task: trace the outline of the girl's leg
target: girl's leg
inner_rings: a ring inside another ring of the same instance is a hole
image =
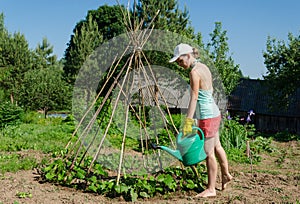
[[[207,155],[206,162],[208,173],[208,184],[207,189],[200,193],[201,194],[196,195],[196,197],[211,197],[216,196],[216,192],[215,187],[216,183],[217,171],[217,162],[214,151],[215,138],[210,138],[205,140],[205,150]]]
[[[217,136],[217,141],[215,149],[215,153],[221,168],[222,180],[222,190],[224,190],[225,189],[227,184],[231,181],[233,177],[230,175],[228,167],[228,162],[227,158],[226,153],[221,145],[219,138],[219,133]]]

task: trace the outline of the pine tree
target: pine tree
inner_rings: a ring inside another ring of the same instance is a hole
[[[76,27],[74,33],[71,38],[69,45],[65,53],[64,75],[69,83],[74,84],[77,75],[81,67],[87,58],[99,45],[103,40],[101,33],[99,32],[97,23],[93,19],[91,15],[89,15],[87,21],[80,22]]]
[[[4,16],[2,13],[0,16],[0,51],[1,49],[0,56],[0,85],[3,89],[5,93],[4,94],[5,96],[9,96],[12,103],[16,102],[15,99],[17,90],[20,88],[24,75],[24,73],[32,68],[32,53],[29,47],[28,43],[23,34],[19,33],[10,34],[5,27],[4,22]]]
[[[35,62],[34,64],[35,68],[45,68],[51,65],[55,65],[57,62],[57,56],[55,55],[53,55],[53,46],[51,46],[47,39],[48,38],[43,38],[42,43],[38,44],[38,45],[34,51],[35,55]]]

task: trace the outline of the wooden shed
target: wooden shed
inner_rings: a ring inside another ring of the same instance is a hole
[[[269,94],[269,87],[264,80],[242,79],[237,87],[228,98],[228,110],[231,115],[238,115],[242,117],[246,117],[248,112],[253,109],[255,115],[251,118],[253,123],[258,131],[272,133],[278,132],[285,131],[292,133],[300,134],[300,88],[298,88],[294,95],[291,97],[292,99],[290,104],[288,108],[275,107],[271,109],[270,105],[273,99]]]

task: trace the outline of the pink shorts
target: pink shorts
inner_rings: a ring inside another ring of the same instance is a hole
[[[221,120],[221,116],[216,116],[218,117],[205,119],[198,120],[198,127],[203,131],[205,138],[208,138],[216,136],[219,130],[219,128]]]

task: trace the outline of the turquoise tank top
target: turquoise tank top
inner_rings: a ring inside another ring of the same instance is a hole
[[[212,118],[216,117],[220,115],[220,111],[214,100],[213,96],[213,92],[210,90],[204,90],[200,89],[198,93],[198,96],[196,108],[196,118],[199,119],[205,119]]]

